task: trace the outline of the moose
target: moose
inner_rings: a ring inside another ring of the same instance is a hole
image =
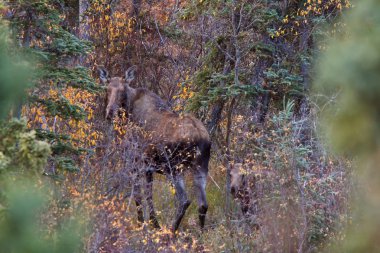
[[[243,214],[247,217],[257,214],[257,194],[256,190],[257,178],[255,175],[252,175],[248,178],[245,172],[249,166],[249,165],[241,163],[236,163],[231,165],[230,174],[231,181],[230,186],[230,191],[234,198],[240,202],[240,207]]]
[[[176,202],[176,213],[172,228],[173,233],[177,230],[185,213],[191,202],[186,194],[184,175],[186,171],[192,175],[194,189],[197,196],[199,220],[201,229],[203,230],[208,206],[206,198],[206,183],[211,145],[209,134],[202,122],[189,114],[180,115],[172,111],[166,103],[156,94],[144,88],[133,88],[129,85],[135,78],[136,66],[131,66],[125,73],[125,77],[110,77],[108,71],[102,67],[98,67],[101,82],[107,87],[106,108],[105,113],[106,119],[111,120],[116,116],[120,108],[124,109],[129,120],[140,127],[148,133],[144,140],[149,144],[142,151],[145,167],[143,171],[145,175],[147,186],[145,193],[149,212],[149,220],[154,227],[160,228],[156,215],[153,203],[153,173],[164,174],[170,181],[175,190]],[[137,208],[138,222],[144,222],[144,216],[141,208],[142,202],[140,185],[136,184],[134,198]]]

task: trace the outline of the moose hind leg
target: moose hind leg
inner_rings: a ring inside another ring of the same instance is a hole
[[[198,170],[194,176],[194,186],[197,196],[198,206],[198,210],[200,225],[201,229],[203,229],[204,228],[206,215],[208,209],[208,205],[206,197],[206,183],[207,173]]]
[[[147,202],[149,210],[149,220],[152,225],[156,228],[160,228],[159,222],[158,222],[155,211],[154,207],[153,198],[153,172],[148,172],[146,173],[147,189]]]
[[[134,198],[136,206],[137,212],[137,216],[139,224],[144,222],[144,217],[142,207],[142,199],[141,190],[141,186],[139,182],[137,182],[134,186]]]
[[[178,229],[183,217],[184,216],[187,209],[191,203],[188,199],[186,192],[183,175],[177,175],[173,177],[173,182],[175,189],[176,199],[177,203],[177,207],[175,220],[172,229],[174,233]]]

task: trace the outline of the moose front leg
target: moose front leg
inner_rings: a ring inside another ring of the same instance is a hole
[[[149,220],[152,225],[156,228],[160,228],[160,226],[158,222],[154,208],[153,197],[153,172],[149,171],[147,173],[146,171],[147,190],[147,200],[149,211]]]
[[[185,188],[184,180],[183,175],[177,175],[173,176],[173,184],[174,184],[177,203],[177,208],[175,220],[173,224],[172,231],[175,232],[178,228],[187,209],[191,203],[192,202],[188,200]]]
[[[201,229],[203,229],[205,224],[206,212],[207,214],[208,206],[206,196],[206,184],[207,172],[201,171],[203,170],[199,170],[195,173],[194,178],[194,185],[197,196],[198,206],[198,210],[200,225]]]

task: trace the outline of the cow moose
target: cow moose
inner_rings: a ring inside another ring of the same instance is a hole
[[[107,87],[106,119],[112,120],[121,108],[125,109],[128,119],[148,133],[145,141],[149,144],[142,152],[146,166],[144,171],[147,184],[146,196],[149,212],[149,219],[154,227],[160,228],[153,205],[153,194],[152,185],[154,172],[164,174],[171,182],[175,190],[176,200],[176,215],[172,227],[173,233],[177,230],[185,213],[191,202],[188,198],[185,187],[184,174],[187,170],[192,175],[194,188],[197,196],[200,227],[204,229],[206,213],[208,208],[205,192],[211,144],[209,134],[201,121],[188,114],[179,115],[171,110],[159,96],[144,88],[133,88],[129,85],[135,78],[136,65],[125,71],[125,77],[110,77],[107,70],[102,67],[98,67],[101,82]],[[143,223],[144,219],[141,208],[142,202],[140,186],[135,184],[136,191],[134,198],[137,208],[138,221]]]

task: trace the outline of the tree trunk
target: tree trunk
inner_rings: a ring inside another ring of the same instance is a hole
[[[233,161],[231,153],[231,144],[230,146],[231,138],[231,133],[232,117],[235,104],[236,100],[237,99],[233,98],[229,106],[227,113],[227,119],[226,140],[226,144],[225,148],[226,150],[226,167],[227,171],[226,176],[226,201],[225,210],[227,215],[230,215],[231,211],[231,197],[230,195],[231,177],[230,173],[231,169],[231,162]]]
[[[72,33],[77,33],[78,29],[79,20],[78,19],[79,8],[79,4],[78,0],[66,0],[63,2],[65,3],[61,5],[62,12],[66,13],[65,22],[66,29]]]
[[[252,104],[252,109],[256,123],[263,124],[265,121],[266,116],[269,109],[270,95],[269,91],[264,91],[264,92],[260,94]],[[255,86],[259,87],[263,89],[266,89],[267,84],[265,80],[264,74],[264,70],[265,71],[270,67],[271,63],[266,57],[264,57],[259,59],[254,69],[254,74],[251,81],[251,84]]]
[[[132,0],[133,11],[131,16],[133,16],[137,18],[139,16],[141,7],[141,0]]]
[[[89,40],[89,35],[87,31],[89,30],[89,28],[87,22],[87,18],[85,15],[86,10],[89,8],[89,4],[88,0],[79,0],[79,6],[78,11],[79,11],[78,15],[79,27],[78,36],[79,38]]]

